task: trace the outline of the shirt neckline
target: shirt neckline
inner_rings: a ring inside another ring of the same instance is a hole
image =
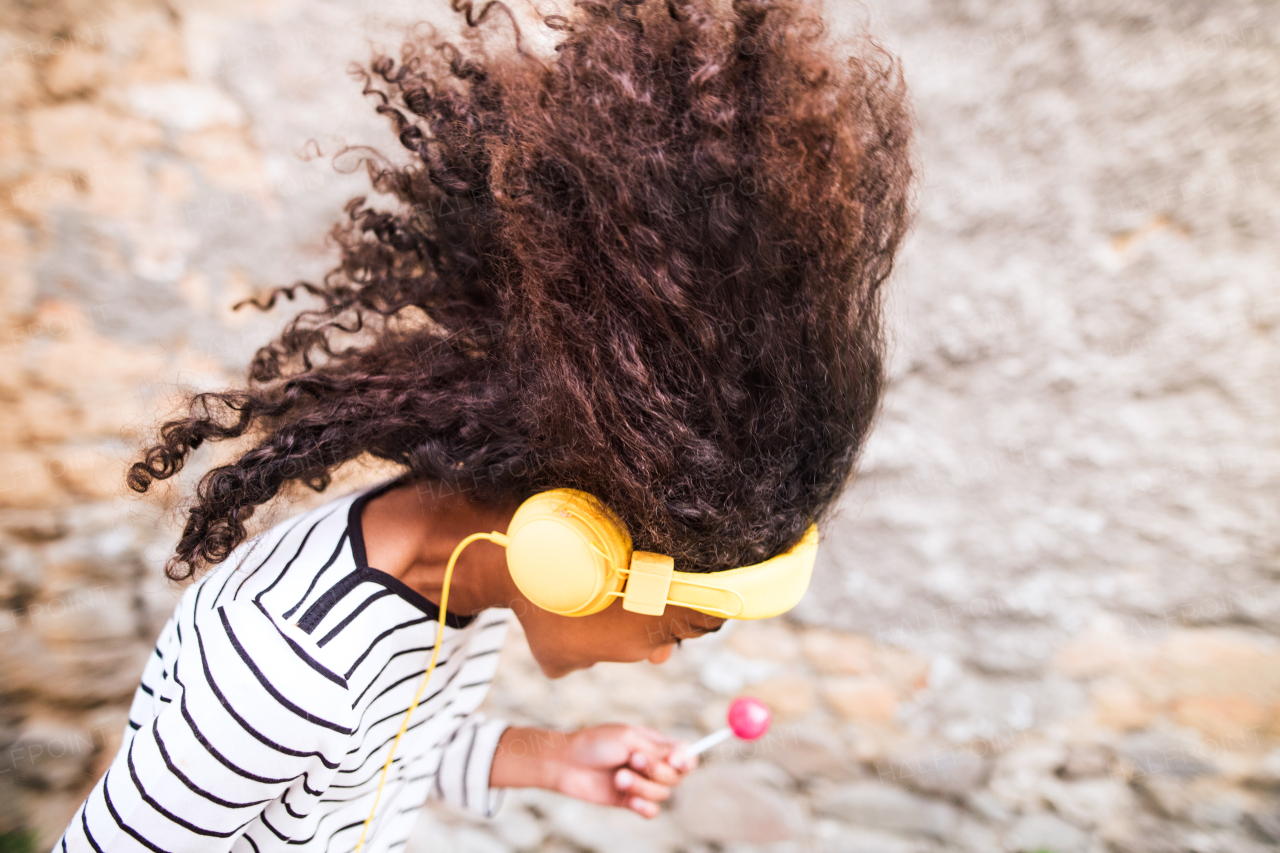
[[[394,576],[369,565],[362,524],[362,513],[365,506],[370,500],[405,482],[407,478],[403,475],[370,488],[356,497],[348,512],[348,532],[357,574],[363,580],[379,584],[400,597],[433,619],[438,621],[440,612],[438,605]],[[449,611],[445,618],[445,625],[457,629],[465,628],[475,620],[476,615],[464,616]]]

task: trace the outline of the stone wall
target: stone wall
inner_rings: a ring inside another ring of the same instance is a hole
[[[812,594],[793,616],[691,643],[665,668],[604,666],[552,684],[541,679],[515,633],[489,705],[519,720],[560,727],[622,719],[693,736],[717,726],[729,698],[745,690],[771,701],[780,719],[771,738],[754,748],[721,748],[656,822],[535,792],[515,792],[497,822],[480,825],[439,809],[424,816],[413,852],[534,850],[745,851],[1252,851],[1280,845],[1280,571],[1276,234],[1280,11],[1263,2],[1150,4],[1075,0],[974,3],[916,1],[832,6],[841,26],[867,17],[905,61],[921,124],[919,221],[894,282],[895,347],[892,389],[861,475],[827,537]],[[49,843],[114,752],[141,663],[176,597],[158,572],[176,532],[178,488],[142,501],[125,496],[120,475],[132,449],[183,390],[230,381],[285,317],[230,311],[230,304],[263,288],[321,274],[332,257],[322,235],[365,180],[334,169],[329,158],[344,142],[396,146],[345,70],[412,19],[449,20],[441,2],[69,0],[0,8],[0,769],[0,831],[35,830]],[[381,475],[356,469],[346,487]]]

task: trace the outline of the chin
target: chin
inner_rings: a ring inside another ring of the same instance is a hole
[[[564,663],[544,663],[539,661],[539,666],[544,675],[549,679],[556,680],[576,671],[588,669],[594,666],[594,662],[580,663],[576,664]]]

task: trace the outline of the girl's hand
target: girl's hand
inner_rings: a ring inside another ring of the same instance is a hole
[[[659,803],[668,799],[672,788],[682,780],[683,776],[696,767],[697,759],[673,754],[679,743],[651,729],[618,724],[586,728],[570,734],[558,760],[559,771],[554,790],[590,802],[629,808],[648,819],[657,816]]]
[[[537,780],[533,784],[593,803],[628,808],[647,818],[657,816],[658,804],[669,797],[672,788],[697,766],[697,758],[675,753],[681,743],[648,728],[618,724],[585,728],[569,734],[543,733],[537,740],[555,745],[517,760],[511,750],[498,749],[490,782],[495,786],[519,786],[515,779]],[[515,738],[531,730],[507,730]],[[520,773],[512,765],[516,760],[525,766]]]

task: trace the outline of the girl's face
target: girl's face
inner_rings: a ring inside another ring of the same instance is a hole
[[[566,617],[540,609],[524,600],[514,608],[524,629],[529,648],[547,678],[558,678],[576,670],[587,668],[599,662],[636,662],[644,660],[660,664],[669,659],[678,641],[695,638],[717,630],[727,620],[670,604],[662,616],[644,615],[625,610],[618,599],[602,612],[583,617]]]

